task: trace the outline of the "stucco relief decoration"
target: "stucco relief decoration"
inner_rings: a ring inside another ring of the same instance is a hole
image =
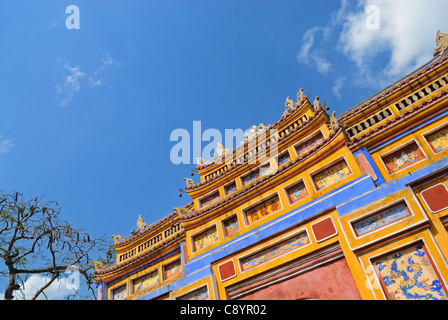
[[[426,137],[427,140],[434,152],[440,152],[448,148],[448,126],[445,126],[445,127],[436,131],[432,133],[427,136]]]
[[[207,287],[204,287],[185,295],[178,298],[176,299],[179,300],[207,300],[209,297],[208,291]]]
[[[394,173],[408,167],[413,165],[418,162],[425,159],[426,157],[423,152],[417,144],[414,142],[383,158],[385,164],[387,168],[390,173]]]
[[[277,196],[251,209],[246,212],[247,222],[249,225],[253,223],[274,212],[278,211],[281,207],[279,198]]]
[[[226,220],[223,224],[224,228],[224,232],[225,236],[229,236],[234,234],[238,232],[239,231],[238,220],[236,216],[233,216],[233,217]]]
[[[440,30],[438,30],[436,36],[436,43],[437,47],[435,49],[433,54],[434,56],[435,57],[439,55],[443,55],[447,53],[448,51],[448,35],[440,32]]]
[[[182,274],[182,265],[180,260],[178,260],[176,261],[171,263],[164,266],[164,278],[165,280],[176,277],[177,276],[181,274]]]
[[[287,193],[291,204],[292,204],[308,196],[309,195],[307,190],[303,182],[303,181],[287,189]]]
[[[213,227],[201,233],[193,238],[194,248],[195,251],[200,250],[218,241],[218,235],[216,227]]]
[[[314,182],[318,191],[333,184],[341,180],[351,174],[351,172],[347,164],[344,160],[339,161],[339,162],[320,172],[313,177]]]
[[[308,151],[321,144],[325,139],[320,130],[317,134],[308,140],[302,143],[295,147],[297,155],[299,156],[304,154]]]
[[[411,214],[404,201],[392,207],[377,213],[360,221],[353,224],[356,234],[360,236],[392,223],[408,216]]]
[[[310,242],[307,233],[303,232],[271,247],[263,250],[241,260],[241,266],[243,271],[260,265],[266,262],[297,249],[309,243]]]
[[[147,288],[151,287],[155,285],[159,282],[159,278],[157,270],[147,275],[141,277],[133,281],[133,293],[137,293]]]
[[[442,283],[437,272],[434,268],[430,257],[424,246],[420,245],[416,245],[395,252],[374,261],[374,265],[384,291],[388,299],[397,300],[447,300],[447,292],[445,287]]]

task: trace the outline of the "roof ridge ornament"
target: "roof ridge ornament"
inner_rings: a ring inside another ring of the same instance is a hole
[[[287,112],[291,112],[294,107],[294,103],[293,102],[290,98],[291,97],[287,97],[285,104],[285,113]]]
[[[437,46],[434,51],[433,54],[434,58],[435,57],[439,55],[445,55],[448,51],[448,34],[442,33],[438,29],[436,36],[436,42]]]

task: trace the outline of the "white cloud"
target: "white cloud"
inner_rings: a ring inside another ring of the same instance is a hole
[[[325,25],[312,26],[303,35],[301,48],[297,56],[299,62],[312,67],[318,72],[331,77],[335,82],[333,92],[337,98],[341,97],[342,80],[345,76],[344,86],[349,84],[356,87],[367,87],[380,89],[410,72],[428,61],[432,58],[432,52],[436,46],[435,41],[436,31],[448,32],[448,20],[445,15],[448,10],[448,1],[444,0],[358,0],[354,1],[342,0],[339,8],[330,15]],[[369,28],[367,23],[372,17],[372,11],[365,11],[370,5],[378,9],[379,16],[379,29]],[[347,70],[338,68],[343,61],[334,61],[334,59],[344,57],[354,66],[349,75]],[[338,43],[333,43],[336,38]],[[382,67],[377,67],[380,62]]]
[[[58,93],[65,96],[59,105],[62,106],[66,106],[70,103],[73,98],[75,93],[79,91],[81,87],[80,81],[85,75],[85,73],[81,71],[79,67],[70,67],[66,62],[63,67],[70,72],[65,76],[62,84],[57,84],[56,87]]]
[[[331,65],[321,54],[318,50],[311,50],[313,46],[315,41],[315,37],[316,33],[321,32],[325,35],[328,31],[326,28],[317,26],[319,27],[314,27],[306,31],[302,39],[303,43],[300,51],[297,57],[298,61],[307,65],[316,67],[317,71],[321,73],[326,73],[331,69]]]
[[[334,85],[332,89],[333,94],[339,99],[342,97],[341,90],[345,82],[345,77],[340,77],[336,78]]]
[[[93,87],[102,85],[103,81],[99,77],[108,66],[115,64],[117,64],[117,62],[112,59],[110,55],[107,55],[107,56],[101,59],[101,63],[99,67],[95,70],[93,75],[89,76],[89,83],[90,87]]]
[[[8,153],[13,146],[14,146],[13,141],[15,140],[11,139],[2,138],[1,134],[0,136],[0,153]]]
[[[80,91],[82,79],[87,76],[89,87],[95,87],[103,85],[103,79],[99,78],[103,73],[105,69],[112,65],[121,65],[120,63],[112,59],[111,55],[107,55],[101,59],[99,67],[94,70],[92,74],[88,76],[85,72],[83,72],[79,66],[70,66],[68,62],[64,63],[64,70],[69,74],[64,75],[62,83],[56,83],[56,88],[57,92],[65,97],[62,100],[59,104],[59,106],[68,106],[74,97],[77,92]]]
[[[30,276],[21,286],[20,290],[14,291],[13,295],[15,299],[20,300],[29,300],[33,298],[37,291],[45,285],[50,279],[50,278],[40,275],[35,274]],[[55,280],[49,287],[44,290],[45,295],[41,293],[37,298],[37,300],[63,300],[66,296],[70,294],[74,294],[74,291],[70,284],[66,278],[61,278]],[[4,296],[3,292],[0,296]]]
[[[340,47],[345,54],[356,63],[361,70],[371,73],[370,60],[385,52],[389,54],[389,61],[381,72],[387,77],[397,77],[411,71],[431,59],[433,50],[435,46],[435,37],[437,29],[448,30],[448,20],[445,15],[448,10],[448,2],[444,0],[396,0],[392,1],[386,0],[361,0],[359,4],[359,10],[352,12],[347,12],[344,17],[343,28],[339,40]],[[364,10],[370,5],[377,6],[380,20],[379,29],[369,29],[366,25],[366,19],[370,16]]]

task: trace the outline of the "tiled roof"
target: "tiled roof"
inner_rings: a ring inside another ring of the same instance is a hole
[[[304,154],[299,156],[294,160],[292,160],[278,168],[274,174],[264,176],[260,178],[248,185],[226,197],[225,198],[210,205],[205,208],[198,211],[193,211],[187,214],[182,215],[178,216],[180,221],[186,221],[190,220],[195,219],[221,207],[248,193],[254,189],[277,177],[281,174],[290,169],[302,163],[302,161],[308,159],[313,155],[331,142],[338,134],[342,132],[342,128],[340,127],[324,141],[314,148],[308,151]]]
[[[290,112],[291,111],[284,112],[278,121],[277,121],[272,125],[268,125],[266,129],[268,131],[272,128],[278,127],[286,121],[296,113],[304,105],[308,102],[309,103],[311,103],[305,95],[301,101],[300,107],[298,103],[294,104],[294,109]],[[196,170],[201,171],[199,170],[204,170],[215,165],[215,161],[210,163],[204,164],[199,164],[196,166]],[[234,153],[237,153],[241,151],[244,147],[244,145],[240,145],[233,150]]]
[[[237,170],[243,166],[248,164],[236,164],[230,169],[229,169],[223,173],[219,173],[214,177],[213,177],[208,180],[196,184],[191,186],[188,186],[184,189],[188,192],[194,191],[204,187],[221,178],[225,175],[227,175]],[[317,112],[307,120],[302,122],[302,124],[298,126],[293,129],[288,133],[279,138],[277,142],[278,144],[287,139],[292,135],[301,130],[305,127],[311,123],[323,113],[326,112],[322,109],[315,111]]]
[[[434,58],[424,65],[420,67],[404,77],[367,99],[342,114],[337,119],[342,122],[352,116],[366,109],[375,103],[377,103],[384,98],[402,89],[407,86],[412,82],[415,81],[423,75],[433,70],[438,67],[442,64],[448,61],[448,56],[439,56]]]
[[[101,269],[97,269],[95,272],[95,276],[104,276],[123,269],[139,262],[140,262],[154,253],[159,251],[185,238],[185,231],[181,230],[180,232],[169,238],[157,245],[148,249],[148,250],[134,257],[119,264],[114,263],[114,264],[105,267]]]
[[[401,122],[417,112],[440,100],[444,97],[448,95],[448,89],[442,91],[426,100],[424,100],[412,107],[408,109],[403,110],[401,114],[391,118],[386,121],[382,124],[353,139],[348,145],[349,147],[353,147],[362,142],[368,138],[380,133],[381,132],[396,124]]]

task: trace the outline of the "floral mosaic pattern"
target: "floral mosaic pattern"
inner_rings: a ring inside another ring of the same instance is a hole
[[[313,176],[313,180],[316,186],[317,190],[320,190],[333,184],[341,180],[351,174],[351,172],[345,160],[342,160],[337,163],[326,169]]]
[[[277,244],[254,254],[241,260],[241,266],[243,271],[247,270],[254,267],[258,266],[266,262],[297,249],[309,243],[310,241],[306,232],[303,232]]]
[[[180,260],[181,259],[177,260],[164,266],[164,279],[167,280],[171,278],[175,277],[182,274],[182,265]]]
[[[228,219],[223,222],[224,230],[224,234],[226,237],[234,234],[238,232],[239,231],[238,220],[237,216],[236,215],[231,218]]]
[[[127,295],[127,289],[126,285],[123,285],[118,288],[113,290],[113,300],[122,300],[126,299]]]
[[[384,157],[383,160],[389,172],[390,173],[394,173],[408,167],[413,165],[418,162],[426,158],[424,154],[417,144],[414,142],[400,149],[389,155]]]
[[[447,300],[447,292],[438,275],[433,266],[430,256],[423,245],[417,245],[400,250],[378,259],[373,262],[382,286],[388,299],[397,300]]]
[[[399,220],[408,216],[411,214],[405,202],[404,201],[392,207],[382,211],[353,224],[355,231],[358,236],[363,235],[372,231]]]
[[[214,243],[218,241],[218,233],[216,227],[213,227],[195,236],[193,239],[194,250],[197,251],[209,246]]]
[[[448,148],[448,126],[445,126],[445,127],[438,130],[426,136],[426,138],[429,144],[435,153],[436,152],[440,152]]]
[[[278,157],[278,166],[280,166],[287,163],[291,160],[291,158],[289,154],[289,152],[287,152],[283,154]]]
[[[200,200],[200,208],[205,207],[211,204],[220,200],[221,200],[221,195],[220,197],[219,191],[218,191]]]
[[[225,195],[228,195],[236,191],[237,191],[237,187],[235,182],[232,183],[224,187],[225,193]]]
[[[301,181],[301,182],[287,189],[288,198],[289,198],[291,204],[292,204],[308,196],[309,195],[308,191],[305,186],[303,181]]]
[[[321,144],[325,139],[320,130],[317,134],[308,140],[304,142],[303,142],[295,147],[297,155],[299,156],[306,153],[308,151]]]
[[[255,170],[248,175],[244,176],[242,180],[243,180],[243,185],[246,185],[256,180],[266,174],[270,172],[271,170],[270,164],[267,164]]]
[[[147,288],[151,287],[155,285],[159,282],[159,278],[157,270],[147,275],[141,277],[135,280],[133,280],[133,292],[134,294],[139,292]]]
[[[246,216],[247,224],[249,225],[255,222],[272,213],[277,211],[281,208],[280,201],[277,195],[275,197],[262,203],[251,209],[246,212]]]
[[[209,297],[208,291],[207,287],[204,287],[187,294],[177,298],[175,299],[179,300],[207,300]]]

